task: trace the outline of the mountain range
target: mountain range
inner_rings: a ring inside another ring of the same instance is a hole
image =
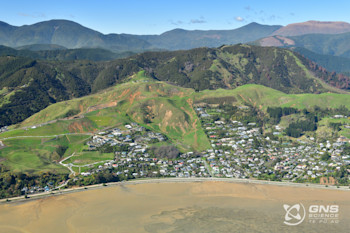
[[[344,37],[337,35],[350,32],[350,24],[345,22],[328,22],[310,21],[302,23],[290,24],[286,26],[274,25],[272,26],[255,23],[251,23],[236,29],[228,30],[192,30],[176,29],[157,35],[105,34],[90,29],[72,21],[64,20],[51,20],[37,23],[32,25],[14,26],[8,24],[4,22],[0,22],[0,44],[6,46],[19,49],[42,50],[74,49],[81,48],[102,48],[110,50],[114,52],[133,51],[137,52],[154,49],[157,50],[161,49],[170,50],[188,49],[200,47],[217,47],[223,45],[252,42],[259,40],[260,45],[272,45],[276,46],[285,45],[295,45],[304,44],[307,49],[313,48],[309,42],[323,36],[323,44],[317,46],[322,47],[327,46],[327,40],[337,41]],[[334,55],[341,55],[340,51],[334,51]],[[323,48],[323,53],[329,52]],[[309,36],[298,37],[303,35]]]
[[[109,34],[105,35],[74,22],[66,20],[50,20],[30,25],[26,25],[18,27],[10,25],[0,21],[0,44],[14,48],[37,44],[53,44],[71,49],[82,48],[104,48],[115,52],[128,51],[141,51],[155,49],[165,49],[169,50],[188,49],[198,47],[216,47],[225,44],[230,44],[243,43],[256,40],[269,35],[282,26],[269,26],[252,23],[237,29],[229,30],[215,30],[203,31],[199,30],[191,31],[180,29],[176,29],[164,33],[160,35],[141,35],[119,34]]]
[[[13,26],[0,21],[0,46],[0,55],[24,56],[35,59],[54,60],[91,60],[96,61],[111,60],[129,56],[133,54],[145,51],[178,50],[206,47],[210,48],[233,44],[246,43],[263,46],[270,46],[292,48],[308,58],[316,62],[322,61],[321,65],[331,71],[342,72],[346,74],[350,73],[350,67],[347,60],[350,56],[350,46],[347,42],[350,38],[350,24],[345,22],[331,22],[309,21],[301,23],[295,23],[284,26],[276,25],[272,26],[253,23],[231,30],[192,30],[176,29],[165,32],[159,35],[103,34],[74,22],[66,20],[50,20],[31,25]],[[325,59],[325,55],[329,56],[333,59]],[[332,62],[336,59],[337,63]]]

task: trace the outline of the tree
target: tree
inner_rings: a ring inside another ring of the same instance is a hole
[[[331,157],[328,152],[326,152],[321,156],[321,160],[326,161],[328,161]]]

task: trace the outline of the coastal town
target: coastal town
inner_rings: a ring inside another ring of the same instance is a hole
[[[283,129],[278,125],[272,125],[270,136],[263,135],[261,126],[256,122],[243,122],[231,119],[227,120],[217,117],[226,113],[220,108],[198,107],[196,110],[211,144],[211,149],[199,152],[191,151],[184,153],[179,152],[172,158],[157,155],[151,145],[163,143],[165,148],[172,147],[167,138],[160,133],[155,133],[133,122],[124,126],[124,129],[116,128],[101,132],[93,136],[87,143],[89,150],[97,150],[114,153],[114,160],[91,164],[87,169],[74,179],[79,180],[81,176],[89,176],[107,170],[112,171],[113,175],[125,179],[153,177],[176,177],[180,178],[199,177],[210,177],[252,179],[259,179],[277,181],[304,182],[318,183],[328,185],[349,185],[350,161],[349,139],[343,136],[322,142],[318,142],[314,137],[308,137],[287,141],[283,140]],[[335,118],[346,117],[341,115],[334,115]]]
[[[340,134],[338,130],[348,130],[350,126],[348,116],[341,114],[326,115],[327,119],[332,119],[327,128],[328,132],[327,137],[321,138],[316,131],[303,131],[301,137],[292,137],[288,135],[290,126],[294,122],[289,122],[293,113],[295,118],[306,119],[314,117],[312,113],[291,108],[281,109],[268,109],[269,115],[261,117],[252,106],[235,106],[211,104],[197,104],[194,109],[201,123],[202,128],[209,141],[209,148],[203,151],[188,150],[184,152],[179,150],[175,143],[164,134],[152,131],[149,127],[131,121],[117,127],[111,127],[92,133],[87,133],[87,139],[84,143],[82,152],[64,156],[56,163],[69,169],[70,173],[62,176],[41,176],[41,184],[23,186],[20,191],[24,195],[51,191],[73,186],[85,186],[95,184],[135,179],[156,178],[227,178],[321,184],[327,186],[348,186],[350,182],[350,139]],[[274,115],[276,111],[286,112],[276,119]],[[93,160],[83,157],[87,155],[94,155]],[[2,127],[1,132],[9,131],[8,127]],[[6,147],[0,140],[0,147]],[[296,123],[306,125],[301,120]],[[64,133],[55,137],[63,137]]]

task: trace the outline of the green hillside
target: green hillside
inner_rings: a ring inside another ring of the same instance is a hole
[[[314,106],[318,106],[332,108],[337,108],[343,105],[350,109],[350,96],[347,94],[323,93],[321,94],[286,94],[282,92],[266,87],[260,85],[248,84],[237,88],[233,90],[226,90],[220,89],[212,91],[208,91],[206,90],[195,95],[194,96],[194,100],[196,103],[200,103],[203,101],[214,100],[219,98],[230,97],[235,97],[235,102],[232,104],[247,104],[258,107],[262,109],[266,109],[268,107],[273,107],[277,106],[286,107],[292,107],[300,109],[309,108]]]
[[[298,54],[285,49],[260,47],[245,45],[236,45],[234,46],[223,46],[216,49],[202,48],[183,51],[165,52],[149,52],[140,54],[127,58],[103,62],[98,62],[74,60],[69,62],[47,61],[40,61],[24,58],[7,56],[1,57],[0,70],[0,126],[14,124],[19,122],[53,103],[94,93],[119,83],[125,82],[130,76],[143,70],[148,77],[155,80],[163,81],[187,88],[192,88],[198,91],[208,89],[212,90],[220,88],[231,89],[247,84],[260,84],[287,93],[323,93],[327,92],[344,93],[350,88],[348,78],[328,71]]]
[[[88,48],[70,49],[58,48],[57,46],[49,45],[35,45],[23,46],[23,48],[15,49],[8,47],[0,45],[0,56],[14,56],[25,57],[33,59],[47,60],[54,61],[68,61],[79,60],[102,61],[107,61],[130,56],[135,53],[129,52],[125,52],[115,53],[105,49],[97,48]]]
[[[15,49],[22,50],[38,51],[49,50],[63,50],[67,49],[66,47],[54,44],[28,44],[30,45],[26,45],[18,47]]]
[[[57,119],[65,118],[72,112],[85,118],[59,121],[35,129],[23,130],[17,130],[4,133],[0,137],[9,137],[35,135],[52,135],[59,134],[56,129],[61,129],[61,133],[82,133],[91,132],[118,125],[122,125],[134,121],[152,130],[166,134],[168,138],[177,143],[179,147],[187,150],[191,148],[198,150],[204,149],[208,147],[208,142],[192,106],[192,101],[189,97],[194,91],[190,89],[186,89],[159,82],[150,81],[146,78],[142,80],[142,73],[134,76],[135,80],[109,89],[100,93],[52,105],[24,121],[20,126],[21,127],[36,125]]]
[[[326,93],[320,94],[288,94],[260,85],[252,84],[241,86],[233,90],[221,89],[196,92],[192,89],[184,88],[153,80],[144,75],[143,71],[129,78],[126,83],[115,86],[95,94],[53,104],[30,117],[20,124],[12,127],[10,131],[0,134],[0,139],[8,146],[0,151],[0,157],[6,160],[2,163],[14,171],[35,172],[43,170],[48,171],[63,172],[62,168],[53,162],[74,153],[92,162],[98,157],[107,159],[111,157],[107,153],[101,157],[94,152],[87,152],[85,143],[93,134],[113,127],[124,128],[125,124],[135,122],[154,132],[162,133],[169,139],[171,144],[176,146],[182,151],[201,151],[210,148],[210,144],[195,110],[199,106],[204,103],[243,106],[252,106],[265,112],[268,107],[291,107],[301,109],[312,109],[316,106],[326,106],[330,108],[337,108],[343,105],[350,109],[349,95],[345,94]],[[62,155],[57,152],[59,147],[67,148]]]
[[[44,125],[35,129],[29,129],[25,130],[19,129],[1,134],[2,138],[7,137],[37,135],[53,135],[61,133],[87,133],[92,132],[116,125],[122,125],[132,121],[148,127],[158,132],[164,133],[171,138],[193,146],[196,142],[190,142],[182,138],[199,125],[193,109],[195,104],[206,103],[222,103],[234,105],[251,105],[264,110],[268,107],[280,106],[285,107],[292,107],[300,109],[309,108],[316,106],[326,106],[330,108],[337,108],[343,105],[350,109],[349,95],[329,93],[317,94],[287,94],[264,86],[252,84],[239,87],[233,90],[227,90],[221,89],[196,92],[192,89],[178,87],[162,82],[157,82],[144,78],[127,82],[99,93],[80,98],[54,104],[27,119],[14,128],[20,128],[27,127],[53,121],[52,124]],[[133,77],[142,77],[142,72]]]

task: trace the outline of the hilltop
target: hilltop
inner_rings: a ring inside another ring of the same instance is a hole
[[[296,36],[308,34],[339,34],[343,33],[350,32],[350,24],[346,22],[338,22],[312,21],[308,21],[306,22],[289,24],[286,26],[280,28],[272,33],[272,35],[287,36]]]

